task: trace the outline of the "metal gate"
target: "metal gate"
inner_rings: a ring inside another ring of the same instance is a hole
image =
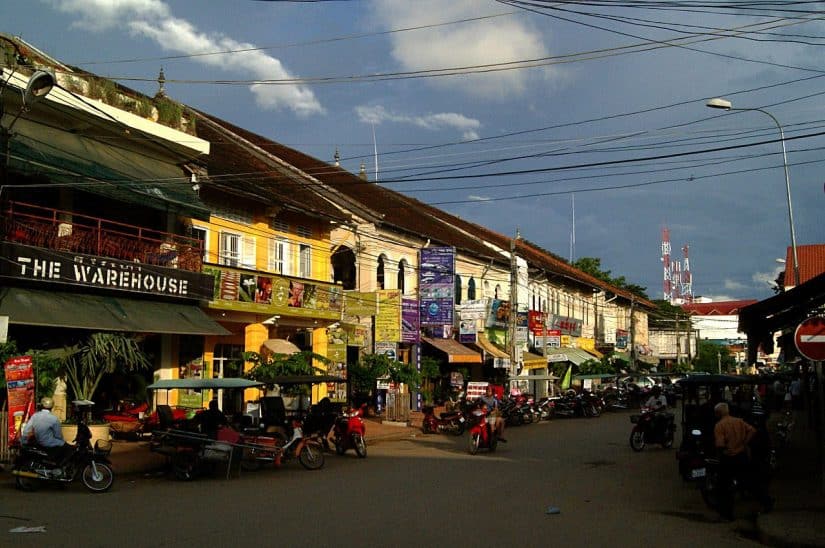
[[[410,395],[407,393],[399,394],[399,393],[391,391],[387,393],[385,414],[386,420],[397,422],[408,422],[410,415]]]

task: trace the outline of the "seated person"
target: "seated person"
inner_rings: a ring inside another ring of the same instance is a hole
[[[33,442],[43,448],[52,460],[60,466],[70,457],[74,450],[74,446],[66,443],[63,437],[59,419],[51,413],[54,403],[52,398],[44,396],[41,400],[41,410],[31,416],[21,434],[22,444],[29,444]]]
[[[212,439],[217,439],[217,435],[218,429],[222,426],[227,426],[228,422],[227,418],[219,408],[217,399],[214,399],[210,401],[208,409],[202,412],[198,415],[198,419],[201,428],[201,432],[205,434]]]

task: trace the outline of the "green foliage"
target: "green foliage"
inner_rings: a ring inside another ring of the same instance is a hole
[[[610,374],[615,374],[616,372],[615,367],[609,362],[607,358],[601,360],[593,359],[587,360],[579,365],[578,374],[585,375]]]
[[[15,341],[11,340],[6,343],[0,344],[0,368],[9,358],[26,355],[32,356],[33,366],[37,385],[36,390],[38,397],[49,396],[53,395],[56,387],[56,383],[62,372],[61,361],[51,353],[40,350],[30,350],[26,352],[19,352]],[[0,390],[5,388],[5,373],[0,369]]]
[[[378,378],[388,378],[393,382],[406,384],[415,391],[421,386],[421,376],[415,367],[389,358],[382,354],[367,354],[356,364],[350,365],[348,369],[348,380],[354,394],[368,395],[373,393]]]
[[[331,362],[326,357],[309,351],[303,351],[292,354],[262,354],[255,352],[243,352],[243,359],[253,364],[252,368],[246,373],[245,377],[271,386],[275,385],[278,377],[302,375],[312,375],[324,371],[312,364],[314,359],[326,365]],[[305,385],[295,385],[281,389],[285,395],[303,395],[308,393],[309,387]]]
[[[87,87],[86,94],[89,98],[95,99],[102,100],[104,96],[104,92],[102,84],[102,81],[96,78],[89,78]]]
[[[602,270],[601,261],[599,258],[589,257],[582,257],[571,264],[576,268],[596,278],[606,282],[621,289],[624,289],[630,292],[647,299],[648,297],[646,293],[647,288],[636,284],[629,283],[624,276],[613,277],[610,270]]]
[[[152,366],[136,339],[124,334],[99,332],[91,334],[85,341],[65,349],[65,354],[60,360],[68,384],[75,398],[91,400],[101,380],[105,374],[119,371],[130,372],[148,369]]]
[[[721,373],[733,371],[736,365],[735,357],[731,356],[728,347],[716,344],[706,340],[699,340],[698,343],[697,355],[693,362],[694,370],[712,373],[717,373],[721,367]]]
[[[183,115],[183,107],[179,104],[167,98],[161,98],[156,101],[155,105],[158,111],[158,122],[164,125],[175,128],[179,127],[182,115]]]

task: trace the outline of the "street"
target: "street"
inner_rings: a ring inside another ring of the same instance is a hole
[[[166,478],[118,477],[111,493],[94,496],[77,483],[64,490],[45,488],[31,494],[16,491],[11,476],[3,473],[0,488],[2,544],[8,546],[176,546],[215,545],[364,546],[368,545],[413,546],[483,545],[536,546],[573,542],[585,546],[757,546],[748,536],[749,520],[717,524],[694,487],[683,483],[677,473],[674,451],[651,446],[636,454],[628,446],[629,413],[616,413],[593,419],[564,419],[506,430],[507,444],[499,444],[499,451],[471,456],[467,453],[467,436],[418,435],[415,440],[384,442],[369,447],[369,456],[361,461],[350,451],[343,457],[327,453],[327,465],[319,471],[306,471],[293,461],[282,469],[243,473],[240,478],[220,479],[221,475],[185,483]],[[11,528],[45,526],[46,533],[10,533]],[[737,512],[744,517],[749,510],[743,502]],[[546,514],[549,506],[560,508],[560,514]]]

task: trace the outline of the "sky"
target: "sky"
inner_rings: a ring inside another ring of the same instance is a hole
[[[757,4],[739,4],[737,12],[711,1],[647,2],[601,2],[584,5],[572,2],[465,0],[256,1],[252,0],[32,0],[4,10],[0,32],[18,36],[57,59],[154,96],[159,69],[165,70],[167,96],[330,163],[338,149],[343,167],[355,173],[364,162],[371,180],[509,236],[516,233],[566,259],[598,257],[604,269],[646,288],[650,298],[662,298],[661,236],[669,228],[673,259],[681,259],[683,245],[689,247],[694,294],[719,300],[767,298],[791,240],[780,127],[784,133],[797,245],[825,242],[821,213],[824,204],[825,72],[821,62],[825,37],[824,2]],[[730,99],[737,111],[706,109],[708,98]]]

